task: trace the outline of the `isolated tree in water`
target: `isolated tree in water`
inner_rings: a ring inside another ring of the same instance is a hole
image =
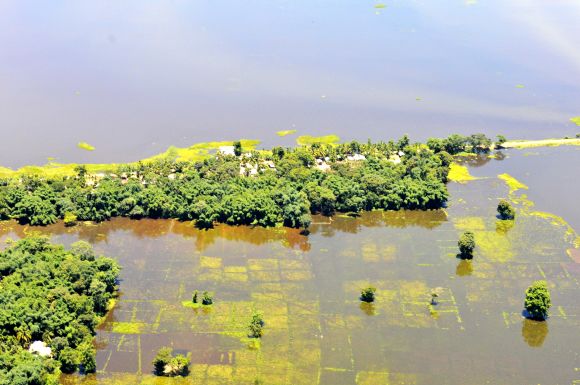
[[[551,300],[550,293],[548,289],[546,281],[542,280],[536,281],[526,290],[526,296],[524,305],[529,317],[530,318],[536,320],[545,320],[548,316],[548,311],[551,306]]]
[[[513,207],[505,200],[501,200],[498,205],[497,210],[501,219],[508,220],[514,219],[515,217],[515,211]]]
[[[458,242],[458,245],[460,252],[461,257],[464,258],[471,259],[473,256],[473,251],[476,245],[474,235],[471,231],[465,231],[461,236]]]

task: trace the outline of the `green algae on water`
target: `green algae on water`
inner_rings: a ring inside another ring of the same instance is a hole
[[[82,141],[77,144],[78,149],[79,148],[88,151],[94,151],[95,149],[95,147],[86,142]]]
[[[450,168],[448,176],[448,180],[459,183],[464,183],[477,179],[471,175],[467,167],[463,165],[460,165],[456,163],[451,163]]]
[[[518,190],[523,189],[527,190],[529,186],[527,186],[512,176],[506,173],[498,175],[498,178],[502,180],[506,183],[509,188],[510,192],[510,194]]]
[[[331,135],[321,136],[317,136],[305,135],[299,136],[296,140],[297,144],[302,146],[309,145],[316,143],[333,145],[338,143],[340,141],[340,137],[336,135],[332,134]]]
[[[576,116],[578,117],[574,117],[569,120],[578,126],[580,126],[580,116]]]
[[[292,129],[290,130],[282,130],[277,132],[276,134],[281,137],[285,137],[286,136],[291,135],[297,132],[297,130],[296,129]]]

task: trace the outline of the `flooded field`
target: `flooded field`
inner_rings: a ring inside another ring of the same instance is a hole
[[[197,142],[246,138],[263,140],[264,146],[295,144],[295,134],[280,138],[276,131],[297,130],[296,136],[336,134],[345,140],[392,139],[408,132],[413,139],[480,132],[512,138],[536,138],[574,136],[579,130],[569,119],[580,114],[577,101],[580,94],[580,3],[576,0],[456,0],[422,1],[394,0],[331,1],[323,0],[295,1],[284,0],[164,2],[122,1],[68,1],[3,0],[0,4],[0,133],[0,165],[9,167],[45,163],[50,156],[61,162],[100,163],[135,161],[165,151],[169,145],[184,147]],[[77,148],[78,142],[87,142],[95,151]]]
[[[210,231],[198,231],[185,222],[117,219],[97,225],[85,225],[68,229],[59,224],[41,230],[65,245],[79,239],[90,241],[99,252],[116,257],[123,267],[120,300],[97,332],[97,374],[85,378],[76,376],[63,377],[64,384],[359,384],[575,384],[580,382],[580,301],[580,255],[577,235],[562,218],[545,212],[543,205],[530,199],[538,195],[532,180],[528,190],[515,188],[512,178],[498,178],[495,169],[526,175],[523,153],[511,152],[503,161],[493,160],[484,167],[469,167],[476,179],[465,184],[450,183],[451,199],[447,210],[420,212],[371,212],[356,218],[338,216],[332,219],[315,216],[311,236],[304,237],[294,230],[220,226]],[[169,344],[182,353],[192,353],[191,375],[182,379],[154,378],[151,363],[156,350]],[[548,280],[553,305],[548,322],[535,322],[522,318],[524,289],[536,279]],[[457,259],[457,238],[464,230],[474,231],[478,245],[473,261]],[[254,310],[262,311],[266,323],[261,345],[247,338],[247,325]],[[515,223],[499,222],[495,217],[498,198],[507,197],[518,207]],[[212,308],[194,309],[186,306],[194,290],[213,290],[216,301]],[[2,239],[19,237],[36,230],[4,222],[0,231]],[[362,305],[358,298],[361,288],[372,285],[378,288],[375,305]],[[439,305],[430,306],[430,291],[440,287]]]

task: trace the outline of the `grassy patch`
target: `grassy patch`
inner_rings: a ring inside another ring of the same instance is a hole
[[[336,144],[340,141],[340,137],[336,135],[332,134],[333,135],[320,136],[314,137],[316,136],[304,135],[300,136],[296,139],[297,145],[311,145],[315,143],[328,144]]]
[[[116,333],[125,334],[141,334],[145,328],[146,324],[138,322],[112,322],[112,332]]]
[[[512,176],[506,173],[498,175],[498,178],[502,180],[506,183],[510,190],[510,194],[518,190],[523,189],[527,190],[528,186],[522,183]]]
[[[569,120],[578,126],[580,126],[580,116],[576,116],[578,117],[574,117]]]
[[[291,135],[297,132],[297,130],[293,129],[289,130],[282,130],[277,132],[276,134],[281,137],[285,137],[286,136]]]
[[[471,175],[467,167],[456,163],[451,163],[450,170],[448,176],[448,180],[459,183],[465,183],[472,180],[477,179]]]
[[[378,3],[374,5],[374,8],[379,9],[383,9],[387,7],[386,4],[382,3]]]
[[[88,151],[94,151],[95,149],[95,147],[86,142],[80,141],[77,145],[78,148]]]

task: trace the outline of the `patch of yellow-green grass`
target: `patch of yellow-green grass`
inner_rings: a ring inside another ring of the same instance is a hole
[[[512,260],[514,256],[510,240],[504,235],[495,231],[479,231],[474,233],[477,247],[480,255],[484,256],[487,259],[494,262],[504,263]]]
[[[459,183],[464,183],[477,179],[471,175],[467,167],[456,163],[451,163],[450,168],[448,176],[448,180]]]
[[[338,143],[340,141],[340,137],[336,135],[332,134],[331,135],[321,136],[315,136],[305,135],[299,136],[296,140],[297,144],[303,146],[307,145],[311,145],[315,143],[325,144],[329,144],[333,145]]]
[[[286,136],[291,135],[297,132],[297,130],[296,129],[292,129],[290,130],[282,130],[277,132],[277,135],[281,137],[285,137]]]
[[[555,147],[565,145],[571,145],[580,146],[580,138],[570,138],[566,139],[564,138],[562,139],[553,139],[531,140],[511,140],[506,142],[502,144],[502,147],[507,148],[524,148],[547,147]]]
[[[77,144],[78,149],[79,148],[88,151],[94,151],[95,149],[95,147],[86,142],[82,141]]]
[[[506,183],[509,188],[510,195],[512,193],[513,193],[518,190],[523,189],[527,190],[528,186],[517,180],[517,179],[510,175],[506,173],[498,175],[498,178],[502,180]]]
[[[580,116],[576,116],[578,117],[574,117],[569,120],[578,126],[580,126]]]
[[[525,88],[525,86],[521,84],[517,84],[515,87],[519,89],[521,89]]]
[[[200,259],[200,266],[203,268],[207,268],[214,269],[221,268],[222,264],[222,259],[219,257],[215,257],[201,256]]]
[[[190,300],[186,300],[188,301],[182,301],[181,303],[183,307],[192,308],[192,309],[196,309],[200,308],[204,306],[213,306],[211,305],[204,305],[200,303],[194,303]]]
[[[382,3],[378,3],[374,5],[374,8],[379,9],[383,9],[387,7],[386,4]]]
[[[141,334],[144,330],[147,324],[138,322],[113,322],[112,325],[112,332],[122,334]]]
[[[389,374],[390,373],[386,372],[361,371],[357,373],[355,381],[357,385],[369,385],[386,384],[390,384],[389,378]]]
[[[210,142],[198,143],[186,148],[180,148],[173,146],[169,147],[166,151],[160,154],[144,159],[143,162],[159,160],[165,159],[179,161],[200,161],[208,158],[211,154],[211,152],[215,152],[222,146],[231,146],[234,141],[216,141]],[[244,152],[254,150],[260,142],[259,140],[255,140],[241,139],[240,141]]]
[[[456,229],[462,231],[476,231],[485,230],[485,224],[483,218],[479,217],[461,217],[453,220]]]

